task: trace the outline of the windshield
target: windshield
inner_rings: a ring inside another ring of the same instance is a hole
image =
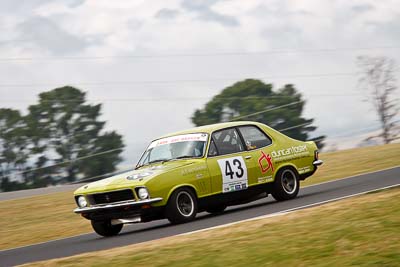
[[[137,165],[137,167],[153,163],[185,158],[196,158],[203,157],[204,153],[205,153],[206,143],[208,139],[208,134],[202,133],[196,133],[194,134],[188,134],[169,137],[164,138],[153,141],[149,146],[142,156]]]

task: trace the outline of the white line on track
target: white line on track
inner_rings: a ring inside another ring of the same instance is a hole
[[[266,215],[264,215],[247,219],[234,222],[216,226],[198,230],[180,234],[176,236],[183,236],[215,229],[223,228],[242,223],[268,218],[285,215],[293,212],[299,210],[311,207],[318,206],[323,204],[353,197],[365,194],[383,190],[392,188],[400,186],[400,182],[399,184],[392,185],[376,189],[365,191],[358,193],[345,196],[331,199],[306,205],[301,206],[294,208],[289,209]]]
[[[337,181],[345,180],[350,178],[354,178],[360,176],[377,173],[380,172],[395,169],[400,167],[400,165],[396,165],[398,166],[390,167],[384,169],[362,173],[357,174],[343,178],[338,178],[331,180],[323,182],[310,185],[305,186],[300,188],[300,189],[305,188],[316,186],[317,186],[334,182],[339,182]]]

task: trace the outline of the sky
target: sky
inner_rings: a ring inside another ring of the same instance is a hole
[[[66,85],[72,85],[86,92],[89,103],[103,103],[102,119],[107,121],[106,129],[122,133],[126,147],[123,156],[125,165],[133,164],[151,140],[161,135],[194,126],[190,118],[195,110],[203,107],[206,102],[225,88],[240,80],[254,78],[273,84],[275,89],[292,83],[306,98],[304,117],[315,119],[314,124],[318,128],[312,136],[327,135],[327,148],[347,148],[356,146],[372,131],[379,128],[377,117],[371,105],[365,101],[367,95],[359,88],[356,61],[357,55],[386,56],[400,62],[400,10],[398,1],[316,0],[292,1],[286,0],[154,0],[150,1],[68,0],[2,0],[0,7],[0,108],[14,108],[26,113],[27,107],[36,102],[38,93]]]

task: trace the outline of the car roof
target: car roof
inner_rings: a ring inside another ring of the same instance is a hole
[[[210,134],[215,131],[226,128],[244,125],[261,125],[263,124],[257,122],[251,121],[240,121],[236,122],[229,122],[219,123],[191,128],[186,130],[175,132],[162,136],[156,139],[155,140],[167,137],[179,135],[183,134],[198,133],[206,133]]]

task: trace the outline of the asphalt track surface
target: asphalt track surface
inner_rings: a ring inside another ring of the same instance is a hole
[[[9,192],[1,192],[0,195],[0,201],[16,199],[29,197],[49,194],[62,192],[73,191],[78,188],[85,184],[71,184],[73,185],[69,185],[51,186],[49,187],[32,189],[15,191]]]
[[[223,214],[217,215],[213,215],[206,213],[200,213],[195,221],[189,223],[178,225],[170,225],[167,220],[163,220],[146,223],[129,225],[125,225],[122,232],[117,236],[107,238],[103,238],[93,233],[22,247],[13,249],[0,251],[0,266],[11,266],[31,262],[74,255],[82,253],[101,250],[143,242],[199,230],[270,214],[285,211],[291,209],[299,209],[314,205],[319,205],[323,202],[331,201],[348,196],[386,187],[396,185],[400,183],[400,167],[394,168],[334,181],[307,187],[301,189],[299,195],[296,199],[284,202],[276,202],[270,197],[266,198],[244,205],[236,206],[228,208]]]

